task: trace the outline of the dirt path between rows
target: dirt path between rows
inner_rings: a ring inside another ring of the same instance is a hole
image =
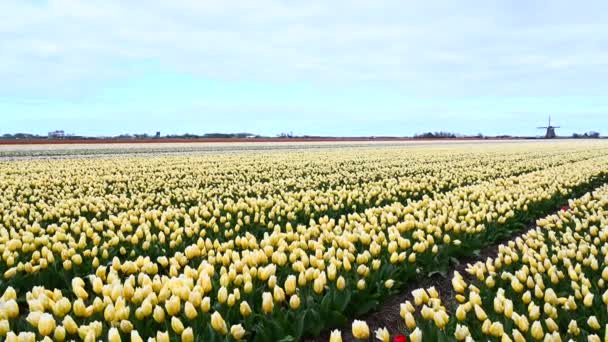
[[[375,310],[360,317],[350,318],[344,326],[338,328],[342,333],[342,337],[343,341],[351,342],[361,341],[355,339],[352,335],[351,325],[355,319],[364,320],[368,325],[370,329],[370,340],[376,341],[375,334],[375,330],[379,328],[387,328],[391,336],[405,333],[405,328],[404,321],[400,314],[400,304],[408,300],[413,301],[411,294],[412,291],[419,288],[427,288],[433,286],[438,290],[443,303],[448,303],[452,302],[455,295],[451,283],[451,281],[454,271],[458,271],[466,279],[469,277],[465,270],[468,264],[473,264],[479,261],[484,261],[488,258],[494,258],[498,255],[499,246],[517,238],[536,228],[535,221],[525,229],[509,237],[497,241],[493,244],[486,247],[474,255],[459,259],[459,264],[451,266],[445,277],[439,274],[435,274],[429,277],[424,275],[413,281],[398,294],[388,298]],[[311,342],[325,342],[329,340],[330,330],[326,330],[316,337],[306,337],[302,341]]]

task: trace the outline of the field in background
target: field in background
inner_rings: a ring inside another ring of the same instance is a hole
[[[372,140],[354,140],[350,139],[338,140],[304,140],[300,141],[276,139],[268,142],[261,142],[257,140],[246,141],[242,139],[233,141],[213,142],[208,139],[203,142],[183,141],[171,141],[165,140],[161,142],[154,140],[139,142],[114,141],[106,144],[102,139],[93,143],[89,141],[80,143],[72,141],[64,141],[67,143],[46,143],[42,140],[34,143],[20,144],[11,142],[5,144],[0,142],[0,157],[54,157],[58,156],[75,157],[94,155],[157,154],[238,152],[280,150],[319,149],[382,147],[399,147],[436,146],[467,144],[493,144],[530,143],[530,140],[471,140],[467,139],[433,140],[416,139]],[[541,140],[534,143],[542,144],[551,142]],[[570,141],[569,144],[579,144],[583,141]]]
[[[338,327],[334,335],[365,340],[371,336],[362,322],[346,327],[347,322],[377,309],[388,298],[429,275],[448,272],[460,260],[474,256],[479,250],[527,229],[534,222],[568,205],[568,201],[599,188],[595,194],[571,205],[580,219],[595,223],[607,203],[604,185],[608,179],[608,143],[601,141],[512,141],[370,142],[223,143],[0,146],[0,188],[3,194],[0,204],[0,295],[0,336],[69,339],[223,341],[228,340],[285,341],[305,339]],[[433,290],[416,291],[416,302],[403,311],[403,325],[380,332],[381,336],[409,335],[413,341],[426,334],[426,340],[465,340],[464,325],[469,324],[469,336],[499,341],[502,335],[529,340],[540,336],[537,329],[521,329],[513,315],[490,316],[488,305],[499,295],[478,285],[455,290],[468,296],[468,302],[443,297],[444,302],[466,305],[465,319],[457,319],[449,304],[443,305]],[[580,297],[572,287],[555,289],[557,299],[542,297],[553,306],[571,300],[594,312],[596,306],[586,306],[586,293],[595,293],[598,306],[601,295],[593,284],[580,280]],[[571,323],[560,310],[527,315],[531,327],[537,321],[543,331],[567,333]],[[580,230],[562,239],[591,241],[599,251],[608,232],[601,218],[594,231]],[[597,306],[598,327],[578,322],[579,337],[606,333],[606,308]],[[489,327],[483,331],[469,315],[479,310],[476,305],[488,311]],[[551,267],[528,269],[534,285]],[[592,258],[585,251],[581,258],[603,270],[605,257]],[[574,261],[555,277],[572,277],[569,266],[580,276]],[[470,273],[498,272],[478,265]],[[508,289],[499,300],[513,298]],[[483,290],[480,302],[472,292]],[[524,237],[531,243],[538,235]]]
[[[156,144],[171,143],[252,143],[280,143],[307,142],[389,142],[418,141],[435,141],[439,139],[425,138],[371,137],[308,137],[272,138],[261,138],[210,138],[188,139],[183,138],[179,139],[165,138],[151,139],[103,139],[99,138],[83,139],[53,139],[49,140],[43,139],[16,139],[6,140],[0,139],[0,145],[63,145],[86,144],[145,144],[152,143]],[[475,137],[455,137],[448,139],[452,141],[475,141],[480,139]],[[515,140],[511,138],[493,138],[485,140],[501,140],[499,141]]]

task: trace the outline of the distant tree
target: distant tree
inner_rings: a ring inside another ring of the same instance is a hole
[[[421,134],[417,134],[413,137],[415,138],[430,139],[439,139],[452,138],[456,138],[458,135],[454,133],[448,132],[441,131],[437,132],[426,132]]]
[[[291,138],[293,137],[293,133],[291,132],[285,133],[287,132],[283,132],[279,134],[278,133],[277,137],[282,138]]]
[[[595,131],[592,131],[581,134],[579,133],[574,133],[572,134],[572,138],[578,139],[585,138],[591,138],[596,139],[600,137],[600,133]]]

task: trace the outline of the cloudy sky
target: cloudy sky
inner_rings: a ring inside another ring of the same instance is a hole
[[[534,0],[488,1],[394,1],[380,0],[236,1],[176,0],[172,1],[72,0],[0,0],[0,133],[15,132],[45,133],[59,128],[76,134],[105,135],[132,132],[192,133],[244,131],[272,135],[285,131],[318,135],[407,135],[430,130],[447,130],[471,134],[540,134],[535,127],[545,123],[549,113],[562,128],[557,133],[598,130],[608,135],[608,1],[538,1]]]

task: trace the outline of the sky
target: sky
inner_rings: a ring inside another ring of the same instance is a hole
[[[468,134],[542,135],[537,126],[545,126],[550,113],[560,135],[596,130],[608,135],[608,1],[517,0],[505,1],[310,0],[306,1],[146,0],[0,0],[0,134],[22,132],[42,134],[59,129],[75,134],[104,136],[125,133],[200,134],[212,132],[250,132],[269,136],[290,131],[297,135],[374,136],[407,136],[422,132],[443,130]]]

